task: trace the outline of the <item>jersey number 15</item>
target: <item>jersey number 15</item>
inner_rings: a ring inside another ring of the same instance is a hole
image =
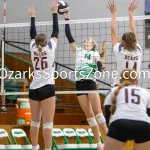
[[[129,89],[125,89],[125,102],[128,103],[129,103],[129,96],[131,99],[131,101],[130,99],[131,103],[137,104],[140,104],[140,96],[138,94],[136,94],[141,90],[135,89],[131,89],[131,90],[129,93]],[[130,97],[129,94],[130,92],[131,94],[131,95]],[[137,90],[137,93],[136,92]],[[134,98],[134,99],[133,100],[133,98]]]

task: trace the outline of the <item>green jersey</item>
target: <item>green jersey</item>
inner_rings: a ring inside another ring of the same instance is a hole
[[[82,48],[77,48],[76,51],[76,81],[78,81],[82,79],[90,79],[95,81],[95,74],[97,67],[96,58],[100,57],[98,52],[93,50],[85,50]]]

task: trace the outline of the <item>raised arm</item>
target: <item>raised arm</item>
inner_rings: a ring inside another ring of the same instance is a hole
[[[54,2],[53,0],[50,6],[50,8],[53,14],[53,29],[51,37],[56,43],[57,45],[58,39],[59,30],[58,21],[58,17],[57,13],[58,9],[58,0],[54,0]]]
[[[136,35],[136,29],[134,20],[133,15],[134,10],[139,7],[139,1],[134,0],[130,5],[129,8],[129,27],[130,31],[135,33]]]
[[[31,23],[30,32],[30,36],[31,40],[34,40],[37,34],[36,29],[35,23],[35,19],[37,11],[37,9],[35,9],[33,5],[30,5],[27,11],[30,15],[31,17]]]
[[[116,18],[116,6],[114,2],[114,0],[110,0],[108,3],[108,5],[106,7],[110,10],[111,14],[111,30],[112,44],[114,47],[119,41],[119,39],[116,28],[117,28],[117,27],[116,23],[117,25]]]
[[[72,36],[70,28],[70,25],[69,24],[65,24],[65,33],[68,40],[70,44],[70,46],[74,54],[76,52],[77,46],[73,37]],[[64,16],[65,20],[69,20],[70,18],[70,14],[69,13],[65,13]]]

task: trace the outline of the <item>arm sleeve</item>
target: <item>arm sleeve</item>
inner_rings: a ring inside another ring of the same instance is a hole
[[[51,37],[52,38],[53,37],[58,38],[59,30],[58,21],[58,17],[57,13],[53,13],[53,31]]]
[[[101,69],[102,71],[102,66],[103,66],[101,62],[99,61],[97,61],[97,63],[98,71],[102,72]]]
[[[97,66],[99,71],[101,72],[102,66],[103,66],[101,62],[102,61],[97,61]],[[96,58],[100,58],[100,56],[98,52],[96,50],[94,53],[94,58],[96,61]]]
[[[148,93],[148,98],[147,109],[147,113],[149,117],[150,115],[150,93]]]
[[[115,89],[115,88],[112,89],[108,91],[110,92],[108,92],[104,101],[105,114],[106,122],[107,126],[109,126],[109,122],[111,114],[110,109],[110,108],[112,104],[112,99],[113,93]]]
[[[69,42],[70,43],[74,43],[75,42],[74,38],[73,38],[71,33],[70,26],[71,25],[67,24],[65,26],[65,33],[67,38]],[[68,20],[67,18],[66,20]]]
[[[35,23],[35,17],[31,17],[31,23],[30,32],[30,36],[31,40],[34,39],[35,39],[36,35],[37,35]]]
[[[147,113],[150,118],[150,108],[147,108]]]
[[[109,122],[111,114],[110,109],[111,105],[105,105],[104,109],[105,107],[105,114],[106,122],[107,126],[109,126]]]

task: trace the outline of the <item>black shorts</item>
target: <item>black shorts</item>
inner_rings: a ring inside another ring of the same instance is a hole
[[[76,91],[85,91],[92,90],[96,90],[96,82],[92,80],[79,80],[81,81],[76,81]],[[83,93],[81,94],[77,94],[77,96],[83,95],[87,95],[87,93]]]
[[[32,100],[42,101],[42,100],[55,96],[55,86],[51,84],[47,84],[49,85],[46,85],[42,87],[35,89],[30,89],[29,92],[29,98]]]
[[[146,122],[142,121],[137,121],[124,119],[120,119],[118,120],[117,120],[111,123],[109,129],[107,136],[108,136],[122,142],[126,142],[128,140],[134,140],[136,144],[137,143],[142,143],[150,141],[150,124]]]

